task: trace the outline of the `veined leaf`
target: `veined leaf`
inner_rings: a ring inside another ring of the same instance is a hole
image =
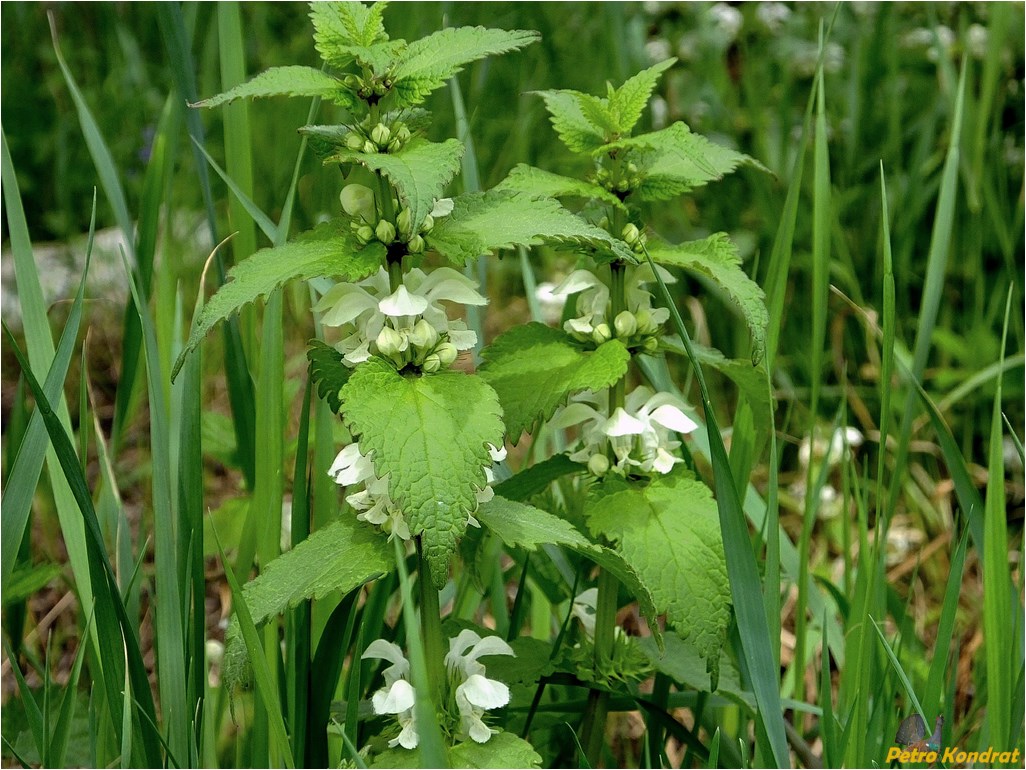
[[[557,198],[582,198],[588,200],[594,200],[626,210],[626,207],[618,197],[601,186],[585,181],[552,173],[524,164],[519,164],[492,190],[506,190],[525,193],[534,196]]]
[[[435,200],[441,196],[446,186],[460,170],[460,165],[465,147],[459,139],[451,138],[442,143],[434,143],[421,139],[413,139],[397,153],[367,153],[344,150],[329,158],[324,162],[359,163],[372,170],[380,172],[391,181],[404,205],[412,210],[412,218],[414,229],[419,226],[430,212]]]
[[[528,195],[506,191],[465,194],[456,199],[453,212],[438,223],[426,238],[427,245],[456,265],[461,265],[483,254],[517,246],[532,246],[544,243],[565,244],[595,249],[599,254],[637,263],[637,259],[627,245],[604,230],[585,221],[563,207],[555,199],[535,198]]]
[[[215,107],[243,98],[250,98],[280,96],[302,96],[326,98],[346,107],[354,103],[351,94],[341,82],[329,74],[318,69],[297,65],[291,65],[271,68],[257,75],[248,81],[222,93],[196,103],[195,107]]]
[[[404,105],[410,106],[420,103],[433,91],[440,87],[467,64],[491,55],[502,54],[519,49],[540,39],[540,35],[535,31],[490,29],[479,27],[446,28],[411,43],[399,54],[397,62],[392,70],[393,92]]]
[[[628,561],[615,550],[593,543],[564,519],[530,505],[496,496],[491,500],[480,505],[476,517],[509,547],[520,547],[534,552],[540,545],[551,544],[568,548],[587,557],[615,576],[638,602],[641,611],[648,621],[658,644],[662,647],[662,640],[656,620],[658,613],[652,594],[646,584]]]
[[[341,409],[340,391],[342,387],[348,380],[353,370],[343,363],[342,356],[335,348],[320,340],[315,339],[310,341],[307,356],[311,366],[311,374],[319,396],[326,401],[333,412],[337,414]]]
[[[450,766],[459,770],[481,768],[539,768],[541,763],[541,758],[535,751],[531,744],[510,732],[501,731],[491,736],[487,743],[479,744],[473,741],[467,741],[457,744],[449,750]],[[424,765],[419,748],[411,750],[400,748],[390,748],[376,755],[370,768],[419,768],[432,765]]]
[[[621,149],[629,150],[631,160],[638,166],[642,179],[638,194],[643,200],[663,200],[676,197],[711,181],[719,179],[742,165],[752,165],[763,170],[766,168],[749,156],[713,143],[701,135],[693,133],[684,122],[677,122],[662,130],[610,143],[598,148],[595,153]]]
[[[674,57],[663,61],[631,77],[621,86],[610,94],[608,100],[608,110],[615,123],[618,133],[625,135],[629,134],[639,120],[644,109],[647,105],[650,97],[663,72],[668,69],[678,60]]]
[[[353,58],[352,47],[369,47],[380,41],[385,41],[389,38],[385,32],[382,17],[386,2],[375,2],[370,7],[358,2],[311,2],[309,16],[315,28],[314,36],[315,46],[324,61],[334,67],[344,68]]]
[[[548,90],[535,92],[544,99],[554,129],[567,148],[574,152],[592,152],[606,146],[607,136],[604,121],[597,123],[594,119],[595,115],[594,104],[585,102],[596,97],[571,90]]]
[[[536,322],[508,330],[481,353],[484,361],[479,371],[480,376],[494,388],[502,406],[509,439],[516,444],[522,433],[538,423],[548,420],[557,408],[572,394],[586,389],[599,390],[610,386],[624,376],[629,366],[630,354],[622,342],[613,338],[592,350],[585,350],[562,331]]]
[[[612,479],[607,480],[586,505],[586,514],[591,531],[616,541],[618,550],[652,592],[657,610],[666,612],[668,619],[686,639],[690,639],[705,660],[715,689],[718,674],[719,654],[730,617],[730,593],[717,509],[710,490],[687,473],[675,473],[655,479],[646,486]]]
[[[411,533],[422,535],[422,543],[435,581],[440,587],[447,579],[449,559],[477,506],[477,493],[486,486],[484,468],[492,463],[487,444],[499,447],[503,444],[503,427],[498,397],[483,379],[452,370],[433,375],[401,375],[383,359],[373,358],[356,368],[341,392],[343,418],[359,442],[362,452],[371,455],[379,478],[389,474],[389,496],[402,508]]]
[[[552,482],[564,476],[585,471],[587,465],[570,460],[566,454],[559,454],[524,469],[500,483],[493,486],[496,494],[515,501],[523,501],[543,491]]]
[[[380,266],[384,253],[383,245],[375,241],[361,248],[354,239],[346,220],[338,219],[322,224],[282,246],[262,249],[241,262],[229,271],[229,281],[222,286],[205,305],[188,341],[172,372],[172,380],[183,365],[185,357],[216,324],[232,315],[245,305],[269,293],[290,280],[332,276],[353,280],[363,278]]]
[[[367,582],[390,572],[395,565],[391,547],[384,535],[371,526],[357,522],[353,516],[345,516],[314,533],[290,550],[270,562],[257,577],[242,588],[254,623],[258,625],[307,599],[320,599],[334,592],[347,593]],[[246,652],[239,630],[237,621],[233,620],[226,633],[225,662],[225,675],[229,682],[237,682],[244,678]]]
[[[721,288],[739,308],[745,318],[753,340],[753,360],[758,361],[764,349],[768,317],[763,290],[744,272],[737,248],[726,233],[717,233],[705,239],[683,243],[675,246],[664,244],[653,244],[648,251],[655,262],[672,267],[680,267],[708,278]]]

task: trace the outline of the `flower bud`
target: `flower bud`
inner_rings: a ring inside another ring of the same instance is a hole
[[[392,138],[389,142],[387,146],[387,151],[390,153],[397,153],[403,147],[403,143],[397,138]]]
[[[650,311],[646,309],[639,309],[635,315],[638,333],[647,334],[653,332],[656,328],[652,320],[652,317]]]
[[[407,251],[411,254],[418,254],[423,252],[426,244],[423,238],[419,235],[416,235],[410,239],[407,245]]]
[[[451,365],[456,359],[458,355],[458,350],[451,342],[443,342],[435,350],[434,355],[437,355],[442,365],[447,366]]]
[[[619,313],[614,320],[614,325],[617,338],[624,338],[629,337],[636,333],[638,325],[635,315],[626,310]]]
[[[350,74],[343,77],[343,84],[347,87],[355,90],[360,88],[363,84],[361,79],[355,75]]]
[[[649,336],[645,341],[643,347],[644,352],[651,354],[658,352],[659,346],[659,342],[658,338],[654,336]]]
[[[640,236],[640,232],[637,226],[632,223],[628,223],[623,229],[621,235],[622,238],[627,244],[632,245],[637,242]]]
[[[388,127],[382,123],[378,123],[373,129],[371,133],[371,140],[380,147],[383,147],[387,145],[391,137]]]
[[[397,218],[397,225],[399,233],[405,238],[408,238],[411,232],[411,221],[412,215],[410,209],[404,208],[399,214]]]
[[[611,339],[612,335],[609,325],[606,323],[599,323],[594,329],[592,333],[592,339],[598,344],[602,344]]]
[[[384,326],[376,338],[376,343],[378,350],[381,355],[391,357],[400,352],[404,342],[403,336],[399,332],[388,326]]]
[[[441,367],[441,361],[438,355],[434,353],[426,357],[421,367],[424,372],[431,373],[437,372]]]
[[[377,223],[375,230],[375,234],[378,240],[385,244],[390,244],[395,240],[396,234],[396,229],[394,225],[387,220],[383,219]]]
[[[399,123],[394,128],[395,137],[400,143],[405,144],[411,137],[411,133],[405,124]]]
[[[435,222],[434,218],[429,214],[424,218],[421,224],[419,230],[420,233],[428,233],[433,229]]]
[[[356,231],[356,239],[361,245],[365,245],[374,239],[375,234],[374,230],[368,225],[362,225]]]
[[[353,131],[347,135],[345,144],[350,150],[357,151],[361,150],[364,146],[365,140],[361,133]]]
[[[422,318],[414,326],[409,335],[409,341],[411,345],[418,348],[429,349],[434,348],[439,339],[439,335],[437,331],[429,322]]]
[[[340,202],[344,211],[351,216],[367,221],[372,218],[374,209],[374,194],[368,187],[358,184],[350,184],[343,187],[340,196]]]
[[[378,149],[376,145],[372,141],[368,140],[363,143],[363,152],[367,154],[373,154],[377,153]]]
[[[608,458],[603,453],[597,453],[592,455],[588,462],[588,469],[594,476],[601,476],[608,472],[610,465]]]

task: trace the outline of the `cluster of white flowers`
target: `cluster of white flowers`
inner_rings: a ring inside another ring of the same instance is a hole
[[[575,339],[600,344],[614,337],[622,340],[629,346],[640,345],[648,352],[656,352],[661,326],[669,319],[669,311],[664,308],[652,308],[653,295],[643,285],[657,281],[649,264],[626,267],[625,282],[626,308],[610,320],[610,289],[596,274],[586,270],[576,270],[552,290],[552,295],[566,297],[577,294],[575,310],[578,315],[564,322],[564,329]],[[662,267],[656,266],[659,275],[666,284],[674,283],[676,279]]]
[[[630,473],[669,473],[682,459],[672,454],[682,444],[673,437],[674,433],[689,433],[698,427],[684,412],[685,403],[670,393],[655,393],[643,386],[637,388],[625,397],[624,407],[618,407],[609,415],[608,393],[598,394],[588,391],[577,395],[554,415],[550,425],[555,428],[578,426],[580,447],[569,456],[577,462],[586,462],[592,474],[602,476],[611,471],[623,475]],[[609,456],[610,448],[615,461],[611,462]]]
[[[479,743],[487,743],[494,731],[483,722],[483,712],[506,705],[510,698],[509,689],[503,682],[486,678],[486,670],[479,658],[488,655],[516,655],[505,641],[496,636],[482,637],[468,628],[450,641],[450,649],[445,658],[449,688],[454,695],[459,723],[456,736],[461,739],[469,738]],[[400,648],[393,643],[380,639],[369,644],[362,657],[382,659],[392,663],[383,672],[384,686],[372,695],[372,706],[377,715],[396,715],[401,730],[397,737],[389,741],[390,748],[398,745],[410,750],[417,747],[418,741],[414,711],[416,693],[410,681],[410,664]]]
[[[358,512],[357,519],[382,527],[392,538],[397,537],[403,541],[410,540],[411,532],[401,509],[391,498],[388,490],[389,474],[377,477],[370,454],[363,454],[356,442],[341,449],[328,472],[338,485],[349,487],[361,484],[363,488],[346,496],[346,501]],[[505,447],[497,448],[489,444],[489,452],[493,463],[503,461],[507,455]],[[495,496],[492,487],[486,486],[476,494],[478,504],[491,500]],[[491,466],[484,466],[487,485],[494,483],[494,475]],[[481,526],[471,514],[467,523],[472,526]]]
[[[321,314],[323,325],[342,327],[344,336],[336,346],[348,366],[355,366],[376,354],[392,360],[400,369],[411,362],[429,373],[452,364],[460,351],[472,348],[477,342],[477,336],[463,321],[450,320],[441,302],[446,301],[478,306],[487,304],[486,298],[479,294],[473,281],[452,268],[440,267],[428,274],[416,267],[403,275],[402,283],[393,290],[384,267],[368,278],[356,283],[339,283],[327,292],[313,308]]]

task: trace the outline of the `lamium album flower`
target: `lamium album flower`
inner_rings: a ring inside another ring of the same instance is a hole
[[[673,436],[694,431],[698,425],[684,413],[685,403],[670,393],[654,393],[646,387],[638,387],[625,397],[624,407],[617,407],[612,414],[608,414],[608,394],[597,394],[587,391],[574,397],[571,402],[557,411],[549,425],[555,428],[578,427],[578,448],[569,455],[572,460],[586,463],[594,475],[601,476],[611,471],[623,475],[634,474],[669,473],[682,459],[673,453],[682,445]]]

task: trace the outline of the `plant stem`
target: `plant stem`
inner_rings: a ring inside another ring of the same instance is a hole
[[[442,708],[446,675],[444,664],[444,640],[442,634],[438,592],[435,588],[431,578],[430,570],[418,537],[417,542],[418,564],[418,585],[420,604],[420,614],[421,630],[424,646],[428,677],[432,690],[432,701],[436,704],[436,708]]]

